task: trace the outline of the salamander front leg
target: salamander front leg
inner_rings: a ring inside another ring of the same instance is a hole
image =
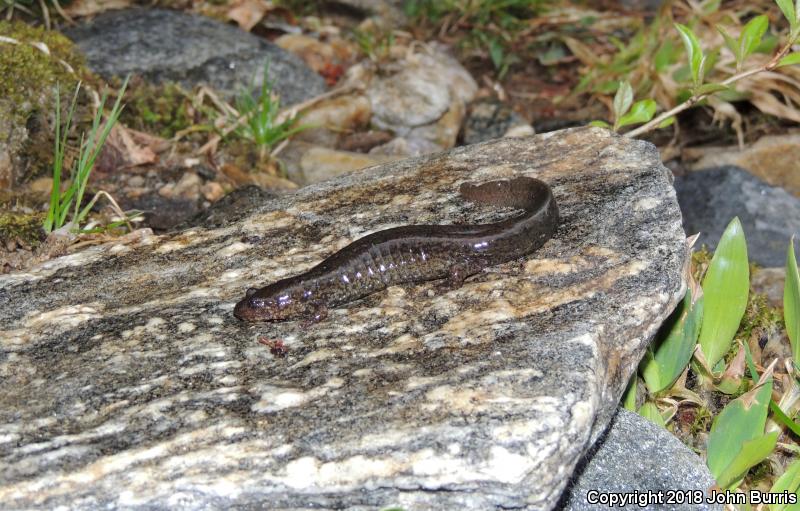
[[[450,289],[456,289],[462,286],[464,282],[468,275],[467,268],[465,264],[455,264],[450,268],[448,276],[446,282]]]
[[[319,303],[315,305],[310,317],[305,320],[301,325],[303,329],[310,327],[310,326],[323,320],[327,317],[328,313],[327,307],[323,303]]]

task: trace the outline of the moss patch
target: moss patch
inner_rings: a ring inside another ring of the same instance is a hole
[[[53,95],[56,84],[60,84],[62,93],[66,99],[74,89],[79,80],[95,81],[85,66],[83,57],[76,51],[72,42],[60,33],[30,26],[21,22],[0,21],[0,34],[17,42],[0,42],[0,153],[7,153],[10,167],[0,168],[0,188],[10,188],[49,166],[52,155],[52,135]],[[35,45],[45,45],[49,54],[44,51]],[[70,71],[61,61],[67,63],[74,72]]]
[[[0,96],[17,103],[23,108],[44,90],[49,89],[59,81],[65,89],[73,89],[85,66],[83,58],[75,51],[73,43],[60,33],[26,25],[25,23],[0,21],[0,34],[18,41],[20,44],[0,43]],[[50,56],[32,45],[43,44],[48,48]],[[75,72],[71,73],[60,63],[59,59],[70,65]]]
[[[172,138],[176,133],[193,125],[191,100],[185,91],[177,84],[169,82],[162,84],[151,84],[136,80],[131,85],[125,96],[125,106],[120,119],[123,124],[138,130],[157,134],[164,138]]]
[[[42,228],[42,223],[44,219],[44,213],[37,213],[29,214],[6,211],[0,211],[0,242],[4,247],[11,242],[19,240],[23,245],[27,245],[35,249],[46,236]]]

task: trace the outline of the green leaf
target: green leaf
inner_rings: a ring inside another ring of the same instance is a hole
[[[701,6],[703,14],[707,15],[715,13],[719,10],[721,4],[721,0],[705,0],[707,1],[701,2]]]
[[[796,10],[793,0],[775,0],[777,4],[793,30],[797,23],[797,19]]]
[[[654,68],[657,73],[661,73],[666,71],[668,67],[676,61],[676,49],[672,42],[667,38],[654,56]]]
[[[675,116],[670,116],[662,121],[657,127],[658,128],[664,128],[674,124],[675,120]]]
[[[614,98],[613,103],[614,118],[617,120],[621,119],[629,110],[633,101],[633,91],[629,82],[625,81],[620,83]]]
[[[600,120],[594,120],[589,123],[589,125],[595,127],[599,127],[609,129],[612,127],[610,124],[604,121]]]
[[[800,52],[793,52],[783,57],[778,63],[778,67],[791,65],[795,65],[800,63]]]
[[[635,372],[631,377],[627,388],[623,397],[622,407],[630,411],[636,411],[635,402],[636,404],[637,382],[637,377]]]
[[[739,39],[740,54],[742,61],[748,56],[754,52],[761,42],[761,40],[768,27],[768,17],[762,14],[753,18],[746,24],[741,33]]]
[[[729,349],[746,307],[749,289],[749,271],[746,242],[740,221],[737,216],[728,225],[719,242],[702,284],[704,292],[704,316],[699,337],[699,342],[709,367],[714,367],[722,358]]]
[[[631,124],[644,123],[650,121],[653,117],[656,111],[657,106],[654,100],[648,98],[634,103],[629,113],[620,118],[617,123],[618,127],[626,126]]]
[[[800,359],[800,275],[798,275],[798,269],[794,249],[793,237],[791,238],[787,252],[784,291],[783,299],[784,311],[784,318],[787,334],[791,344],[793,360],[797,363]]]
[[[730,35],[721,25],[717,25],[716,27],[720,34],[722,35],[726,45],[731,52],[733,53],[736,60],[737,66],[741,64],[742,58],[740,50],[740,46],[737,40]]]
[[[695,93],[699,95],[708,95],[729,89],[729,87],[725,85],[717,83],[709,83],[701,86],[696,89]]]
[[[675,27],[679,32],[683,41],[690,64],[691,75],[695,84],[699,86],[701,78],[701,67],[703,60],[703,53],[698,39],[690,28],[676,22]]]
[[[501,43],[497,39],[492,39],[489,44],[489,51],[490,57],[496,69],[499,69],[503,62],[504,53],[504,49]]]
[[[774,449],[777,442],[778,433],[777,431],[756,438],[748,441],[743,442],[736,457],[731,464],[726,467],[722,472],[715,476],[718,485],[724,489],[732,489],[745,475],[749,469],[767,458]]]
[[[790,494],[800,495],[800,459],[792,463],[773,485],[770,491],[772,493],[778,493],[787,492]],[[800,511],[800,497],[797,504],[773,504],[769,506],[770,511]]]
[[[762,378],[759,385],[728,404],[716,417],[709,432],[707,451],[707,465],[721,488],[726,489],[745,475],[746,471],[766,457],[774,447],[778,432],[771,435],[763,436],[772,388],[771,368]]]
[[[611,80],[603,82],[598,86],[597,85],[596,91],[601,94],[611,94],[619,89],[619,82],[615,80]]]
[[[647,402],[642,405],[638,411],[639,415],[660,426],[665,428],[666,424],[656,405],[651,402]]]
[[[641,374],[650,393],[655,394],[672,386],[688,364],[694,351],[702,318],[703,302],[702,298],[692,307],[692,293],[688,290],[683,300],[660,329],[653,344],[649,347],[640,365]]]
[[[760,45],[755,49],[754,53],[758,53],[768,55],[772,55],[780,42],[780,38],[773,34],[769,32],[762,38]]]

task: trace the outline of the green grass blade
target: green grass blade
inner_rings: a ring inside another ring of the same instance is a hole
[[[53,180],[50,197],[50,201],[47,215],[44,222],[43,227],[46,233],[50,233],[53,229],[59,201],[60,189],[61,172],[63,164],[63,151],[61,148],[61,117],[60,112],[61,108],[60,99],[60,87],[57,83],[56,88],[55,106],[56,110],[55,115],[55,133],[54,150],[53,173]]]
[[[800,436],[800,425],[785,414],[778,404],[774,400],[770,400],[770,410],[774,413],[776,421],[783,424],[792,431],[795,435]]]
[[[783,300],[784,310],[784,318],[787,334],[789,338],[792,350],[792,357],[796,364],[800,359],[800,278],[797,265],[794,248],[793,236],[788,246],[786,262],[784,290]]]
[[[728,351],[745,311],[749,290],[749,271],[746,242],[738,216],[731,221],[721,238],[702,284],[704,292],[704,315],[699,337],[699,342],[709,367],[714,367]]]
[[[122,109],[122,99],[130,77],[126,77],[118,93],[117,98],[104,124],[100,127],[104,108],[108,93],[104,93],[93,122],[92,129],[84,147],[82,148],[77,175],[77,190],[75,194],[75,207],[72,222],[76,229],[88,213],[89,208],[81,209],[81,204],[90,175],[96,161],[113,127],[117,122]]]
[[[77,103],[78,95],[81,87],[80,81],[76,86],[65,121],[62,127],[61,116],[60,90],[57,86],[56,95],[56,126],[53,169],[53,184],[51,190],[50,203],[44,225],[45,231],[49,233],[63,225],[64,211],[69,206],[63,202],[60,190],[67,141]]]

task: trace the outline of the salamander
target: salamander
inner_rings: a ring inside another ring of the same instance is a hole
[[[274,321],[304,318],[311,321],[320,321],[326,317],[327,310],[364,297],[393,285],[447,278],[447,284],[452,287],[460,286],[466,278],[479,272],[484,268],[519,258],[540,248],[556,231],[559,220],[558,208],[550,187],[542,181],[528,177],[518,177],[508,180],[492,181],[480,184],[465,183],[459,188],[462,198],[478,203],[522,209],[525,213],[496,223],[453,225],[407,225],[374,232],[351,243],[304,273],[272,283],[260,289],[250,288],[234,308],[234,315],[242,321]]]

